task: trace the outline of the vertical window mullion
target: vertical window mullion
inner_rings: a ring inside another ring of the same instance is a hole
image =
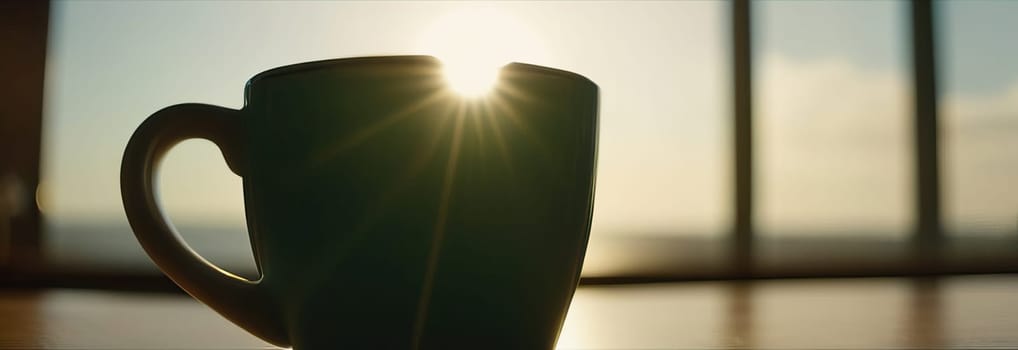
[[[733,132],[735,213],[734,217],[733,238],[735,249],[737,274],[749,274],[752,262],[753,222],[753,171],[752,148],[752,87],[751,4],[749,0],[733,0],[731,21],[733,66]]]
[[[934,25],[933,3],[929,0],[911,0],[912,50],[915,105],[914,109],[915,173],[915,195],[916,225],[915,240],[925,245],[939,240],[942,235],[939,173],[938,128]]]

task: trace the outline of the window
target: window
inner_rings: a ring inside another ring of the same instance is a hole
[[[945,201],[944,214],[947,234],[958,237],[982,236],[998,238],[1018,236],[1018,188],[1014,185],[1018,177],[1018,59],[1018,45],[1011,43],[1010,33],[1018,32],[1018,3],[987,1],[943,1],[938,3],[941,14],[939,66],[943,76],[940,92],[940,108],[942,112],[944,191]]]
[[[764,236],[865,236],[877,238],[906,239],[911,230],[910,209],[911,189],[910,95],[906,38],[903,23],[908,3],[899,1],[787,2],[754,2],[754,62],[755,152],[759,173],[757,185],[758,233]]]
[[[254,74],[281,65],[329,58],[373,55],[441,53],[446,36],[483,27],[512,40],[491,40],[516,60],[576,71],[601,85],[601,130],[594,224],[584,272],[587,283],[743,276],[811,276],[1018,271],[1018,199],[1012,181],[1018,177],[1018,66],[1018,46],[1009,44],[1018,5],[996,1],[722,1],[362,2],[164,1],[129,2],[84,0],[52,2],[46,68],[41,182],[36,197],[44,220],[42,252],[59,268],[158,275],[131,233],[121,208],[118,175],[122,151],[135,126],[157,109],[181,102],[198,102],[241,108],[243,85]],[[240,178],[231,174],[213,144],[192,139],[172,150],[162,170],[160,188],[164,206],[189,244],[213,262],[241,274],[254,274],[245,224]],[[741,260],[752,269],[731,268]]]

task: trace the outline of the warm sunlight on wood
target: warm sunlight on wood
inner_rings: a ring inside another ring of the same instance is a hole
[[[525,25],[506,13],[486,8],[468,8],[452,12],[439,18],[424,33],[419,41],[420,49],[426,54],[434,55],[443,62],[445,77],[451,89],[464,96],[474,97],[483,95],[497,83],[500,68],[505,65],[514,61],[542,64],[546,55],[537,37]]]

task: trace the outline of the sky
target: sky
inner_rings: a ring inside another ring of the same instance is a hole
[[[81,1],[54,1],[47,65],[43,177],[39,201],[46,216],[55,220],[124,221],[118,185],[119,163],[126,140],[143,119],[162,107],[185,102],[200,102],[241,109],[244,82],[254,74],[278,66],[314,60],[367,55],[486,53],[513,60],[570,70],[589,77],[601,87],[601,138],[593,234],[718,235],[727,232],[731,214],[729,41],[726,3],[710,1],[542,2],[362,2],[180,1]],[[754,2],[755,70],[759,225],[765,235],[856,234],[903,237],[911,227],[910,80],[906,1],[835,2]],[[1018,62],[1018,47],[1009,33],[1018,33],[1018,2],[938,2],[944,169],[945,212],[949,226],[959,231],[1015,232],[1018,221],[1018,188],[1009,184],[1018,178]],[[244,226],[241,179],[229,172],[213,144],[194,139],[171,150],[160,177],[161,199],[174,222]],[[497,40],[475,40],[479,32]]]

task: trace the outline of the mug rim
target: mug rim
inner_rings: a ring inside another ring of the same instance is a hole
[[[383,56],[361,56],[310,61],[286,65],[273,68],[258,73],[249,79],[246,85],[249,87],[261,80],[278,76],[306,71],[326,68],[342,64],[361,63],[382,63],[413,62],[428,63],[442,66],[442,61],[432,55],[385,55]],[[568,79],[581,81],[597,87],[597,84],[590,79],[580,74],[565,70],[532,64],[517,62],[512,62],[505,65],[502,69],[511,68],[520,68],[563,77]]]

